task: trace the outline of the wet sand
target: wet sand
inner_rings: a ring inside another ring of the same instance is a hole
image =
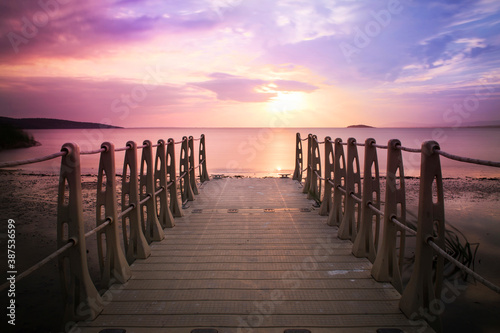
[[[16,269],[20,273],[51,253],[56,249],[56,219],[58,176],[51,175],[29,174],[16,171],[0,171],[0,215],[3,222],[0,226],[0,253],[2,253],[0,267],[3,273],[7,271],[7,219],[16,220]],[[500,237],[500,179],[444,179],[444,191],[447,210],[447,221],[462,230],[461,226],[470,223],[470,210],[479,221],[496,221],[496,229],[474,231],[468,240],[472,243],[477,240],[494,244],[486,246],[480,245],[475,266],[477,272],[484,273],[495,283],[500,284],[500,272],[490,268],[498,266]],[[61,322],[62,302],[56,259],[16,285],[16,329],[28,332],[59,332],[63,329],[57,324]],[[469,327],[478,332],[490,332],[487,328],[495,318],[495,306],[500,306],[500,296],[482,287],[471,284],[455,303],[449,305],[445,314],[445,328],[455,329]],[[85,231],[91,230],[95,225],[95,194],[98,178],[94,175],[83,175],[82,179]],[[419,181],[415,178],[406,179],[407,203],[410,214],[409,219],[416,215]],[[99,274],[96,256],[96,242],[94,238],[86,240],[89,254],[89,266],[92,278],[99,288]],[[463,313],[468,313],[469,326],[457,325],[457,318],[463,318]],[[13,330],[3,319],[1,327],[3,332]],[[6,292],[2,292],[2,306],[6,307]],[[477,317],[471,314],[478,312]],[[463,207],[470,207],[466,211]]]

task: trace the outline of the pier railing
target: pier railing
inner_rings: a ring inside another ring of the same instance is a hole
[[[402,146],[399,140],[390,140],[387,145],[378,145],[373,138],[366,139],[364,143],[358,143],[355,138],[350,138],[344,143],[340,137],[333,140],[328,136],[320,143],[315,135],[310,134],[303,140],[298,132],[296,138],[296,159],[293,179],[301,182],[306,171],[303,192],[320,204],[319,214],[328,216],[328,226],[338,226],[338,238],[349,239],[353,242],[352,253],[357,257],[366,257],[373,263],[371,274],[377,281],[390,282],[402,295],[399,305],[403,313],[409,318],[416,321],[439,317],[444,310],[443,297],[443,274],[444,258],[495,292],[500,293],[500,287],[482,277],[447,253],[445,249],[445,225],[443,184],[441,171],[440,156],[463,162],[495,167],[500,167],[500,163],[457,156],[443,151],[435,140],[423,142],[421,148],[410,148]],[[405,182],[402,151],[421,154],[417,229],[410,228],[406,222],[406,213]],[[414,268],[407,286],[403,289],[402,276],[406,234],[416,235],[416,247]],[[387,163],[385,187],[385,202],[382,210],[381,206],[381,185],[377,153],[377,149],[387,149]],[[363,181],[361,179],[358,146],[364,147]],[[324,177],[321,172],[320,144],[324,144]],[[302,141],[307,141],[307,161],[302,160]],[[440,319],[429,322],[434,329],[441,331]],[[346,146],[347,154],[343,153]]]
[[[65,323],[94,319],[102,310],[105,303],[90,277],[87,258],[86,239],[97,234],[97,246],[102,288],[107,290],[113,283],[125,283],[131,276],[129,265],[139,258],[145,259],[151,254],[150,243],[164,239],[164,228],[171,228],[175,226],[174,217],[182,216],[181,206],[178,195],[178,191],[183,202],[192,201],[198,192],[196,177],[196,168],[201,183],[209,180],[206,162],[205,137],[202,133],[201,138],[183,137],[180,142],[159,140],[155,145],[147,139],[139,147],[136,142],[130,141],[123,148],[116,148],[112,142],[104,142],[99,149],[92,151],[81,151],[76,143],[67,143],[62,146],[61,152],[35,159],[0,163],[0,168],[10,167],[40,162],[61,157],[57,206],[57,250],[22,273],[15,277],[18,282],[52,260],[58,258],[60,278],[65,302]],[[85,233],[84,226],[80,160],[82,155],[100,154],[96,201],[96,227]],[[121,211],[118,211],[115,151],[125,151],[122,176]],[[176,173],[175,144],[180,144],[179,177]],[[195,165],[194,141],[199,141],[198,165]],[[120,228],[121,228],[124,248],[120,244]],[[0,286],[1,291],[9,286],[9,282]],[[138,158],[138,150],[142,150],[140,164]]]

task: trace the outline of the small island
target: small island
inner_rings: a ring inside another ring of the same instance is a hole
[[[361,124],[356,124],[358,125],[352,125],[346,127],[348,128],[375,128],[372,126]]]
[[[18,128],[14,126],[7,124],[0,124],[0,151],[8,149],[26,148],[40,145],[40,143],[34,140],[33,136]]]

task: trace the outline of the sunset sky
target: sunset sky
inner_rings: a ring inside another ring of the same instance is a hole
[[[500,122],[500,0],[397,1],[261,0],[160,0],[156,1],[112,0],[7,0],[0,3],[0,115],[12,117],[46,117],[80,121],[102,122],[127,127],[219,127],[234,126],[339,127],[361,123],[376,126],[454,126],[474,122]]]

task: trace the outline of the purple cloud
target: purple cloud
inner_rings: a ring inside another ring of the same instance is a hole
[[[294,91],[311,92],[319,88],[304,82],[289,80],[280,80],[270,81],[244,78],[224,73],[212,73],[207,76],[214,79],[208,81],[191,83],[191,85],[209,90],[215,92],[219,100],[230,100],[242,102],[267,102],[272,98],[277,96],[277,91]]]
[[[117,125],[134,124],[140,124],[147,117],[156,114],[166,115],[177,112],[184,107],[208,99],[201,92],[197,92],[184,86],[174,86],[162,85],[146,87],[139,83],[134,83],[108,80],[97,82],[93,80],[66,78],[4,78],[0,94],[1,115],[11,117],[48,117],[80,121],[89,121],[100,122],[104,119],[110,119],[112,123]]]

